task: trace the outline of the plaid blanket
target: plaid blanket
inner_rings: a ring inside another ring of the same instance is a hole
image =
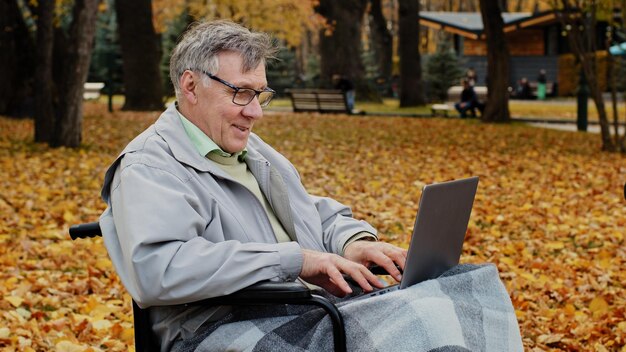
[[[459,265],[436,279],[423,282],[406,289],[394,291],[380,296],[357,300],[335,300],[344,318],[346,329],[348,351],[523,351],[519,328],[511,301],[493,265]],[[333,350],[331,321],[320,308],[293,306],[273,306],[269,307],[249,307],[237,309],[220,321],[207,325],[192,339],[177,342],[172,351],[188,352],[223,351],[329,351]]]

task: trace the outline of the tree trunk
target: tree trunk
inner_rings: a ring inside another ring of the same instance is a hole
[[[621,142],[621,138],[619,130],[619,117],[617,97],[617,75],[616,64],[614,56],[608,53],[607,58],[607,72],[609,88],[610,88],[613,118],[614,140],[615,145],[617,150],[624,151]],[[609,48],[612,44],[612,38],[609,36],[607,36],[606,41],[606,47]],[[614,28],[614,24],[613,17],[610,17],[608,25]]]
[[[597,76],[594,71],[592,75],[587,74],[587,70],[584,71],[588,79],[591,95],[591,96],[595,104],[599,119],[601,133],[602,143],[602,150],[611,152],[616,151],[616,147],[611,138],[610,131],[610,126],[608,120],[602,92],[597,81]]]
[[[500,8],[496,1],[488,0],[480,0],[480,7],[487,45],[487,57],[488,69],[486,78],[488,91],[486,107],[480,119],[486,122],[510,122],[510,117],[508,102],[508,96],[510,55],[506,39],[503,28],[504,26]]]
[[[55,125],[54,138],[51,144],[54,148],[58,146],[78,147],[81,141],[82,115],[84,83],[87,77],[95,33],[96,19],[99,0],[76,0],[73,10],[73,20],[69,32],[69,38],[64,62],[63,79],[59,82],[57,87],[62,104],[58,105],[58,118]]]
[[[39,0],[37,10],[37,45],[36,54],[37,66],[35,72],[35,103],[35,142],[52,143],[54,138],[55,132],[56,117],[55,113],[57,109],[55,96],[53,72],[53,48],[54,38],[53,17],[55,4],[54,0]]]
[[[392,50],[393,38],[387,27],[387,22],[382,11],[382,0],[371,0],[372,33],[372,41],[374,45],[379,72],[379,76],[387,79],[391,79],[392,69]]]
[[[152,21],[152,9],[151,0],[115,0],[115,6],[118,20],[119,38],[121,48],[123,64],[123,78],[125,90],[125,102],[122,110],[146,111],[163,110],[163,89],[159,65],[161,57],[160,40],[154,29]]]
[[[578,60],[588,81],[591,97],[595,103],[598,115],[600,127],[602,143],[602,150],[607,151],[616,151],[616,145],[614,144],[610,134],[610,128],[602,95],[598,80],[596,69],[595,40],[595,18],[597,3],[593,1],[589,10],[592,13],[587,17],[584,12],[582,18],[588,18],[592,21],[579,23],[578,18],[569,17],[568,15],[561,16],[562,23],[564,27],[569,26],[574,30],[568,30],[568,37],[571,49]],[[573,8],[568,0],[561,0],[566,15]],[[582,28],[582,31],[577,29]]]
[[[362,19],[367,5],[367,0],[320,0],[317,10],[319,14],[325,17],[327,24],[332,28],[320,30],[320,53],[321,79],[324,84],[329,85],[333,74],[344,75],[355,83],[358,92],[364,84],[364,75],[365,71],[360,52]]]
[[[2,0],[0,4],[0,114],[3,115],[20,117],[32,114],[32,101],[29,102],[29,97],[33,95],[31,91],[33,80],[35,46],[29,34],[16,0]]]
[[[609,75],[609,81],[611,97],[612,108],[613,116],[614,138],[615,144],[619,147],[620,143],[619,122],[619,118],[617,98],[616,79],[614,59],[610,53],[607,57],[607,71]],[[612,44],[607,40],[608,44]]]
[[[422,80],[421,59],[419,49],[420,32],[419,19],[419,0],[399,0],[399,39],[400,72],[400,106],[403,107],[423,105],[425,103],[423,91]]]
[[[622,30],[626,31],[626,0],[622,0],[621,2],[621,6]],[[626,153],[626,126],[624,126],[624,132],[620,140],[619,147],[622,153]],[[622,96],[624,101],[624,105],[626,105],[626,90],[625,88],[622,92]],[[626,61],[622,60],[622,64],[626,63]],[[626,111],[625,114],[626,116]]]
[[[508,1],[506,0],[498,0],[500,10],[502,11],[500,12],[508,12]]]

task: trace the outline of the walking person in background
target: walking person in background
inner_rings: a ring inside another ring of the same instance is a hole
[[[547,81],[546,76],[546,71],[543,69],[541,69],[538,76],[537,81],[537,99],[540,100],[545,100],[546,94],[546,85]]]

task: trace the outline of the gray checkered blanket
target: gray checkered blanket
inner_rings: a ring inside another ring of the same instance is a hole
[[[492,265],[459,265],[436,279],[423,282],[406,289],[394,291],[383,295],[359,300],[343,299],[335,302],[342,313],[346,328],[347,346],[349,351],[523,351],[519,328],[510,298],[499,278],[496,267]],[[192,339],[179,342],[174,345],[173,351],[187,352],[226,351],[333,351],[332,325],[329,317],[319,308],[292,306],[268,307],[249,307],[237,309],[220,321],[207,325]]]

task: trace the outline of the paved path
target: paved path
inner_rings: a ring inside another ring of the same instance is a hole
[[[574,123],[545,123],[530,122],[528,125],[536,127],[553,129],[565,131],[569,131],[576,132],[577,130],[577,125]],[[592,133],[600,133],[600,127],[598,124],[594,124],[588,126],[587,132]],[[624,131],[624,126],[619,126],[619,133],[623,135]],[[614,130],[613,126],[611,124],[610,130],[612,135]]]

